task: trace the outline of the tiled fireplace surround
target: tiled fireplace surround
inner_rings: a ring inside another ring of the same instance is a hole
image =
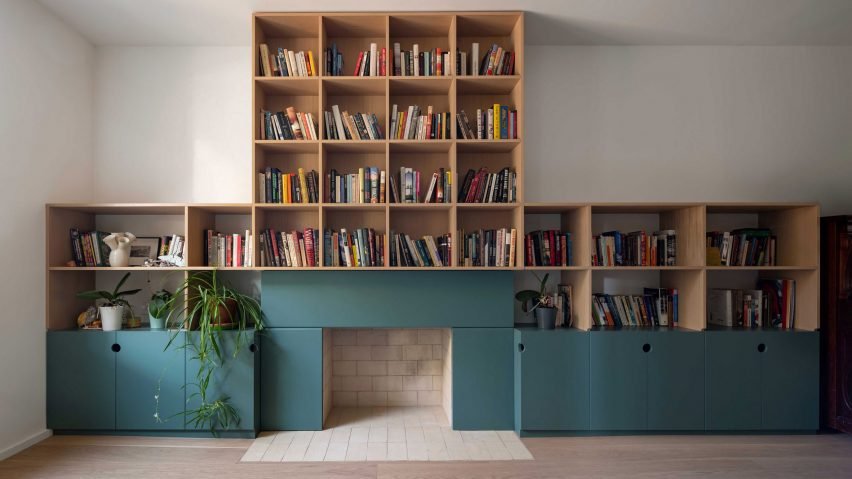
[[[381,407],[385,406],[426,407],[442,406],[452,425],[452,370],[451,329],[340,329],[324,329],[323,344],[323,417],[324,423],[332,407]]]

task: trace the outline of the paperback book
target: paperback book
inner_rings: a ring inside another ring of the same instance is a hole
[[[457,236],[461,241],[459,251],[459,266],[468,267],[513,267],[517,264],[515,260],[516,254],[515,249],[517,230],[513,228],[479,230],[467,232],[460,230]]]
[[[260,113],[260,126],[261,124],[260,137],[261,140],[317,140],[318,125],[311,113],[297,112],[294,107],[288,107],[283,111],[275,112],[263,110]]]
[[[609,231],[593,237],[592,266],[676,266],[677,236],[675,230],[661,230],[649,235],[644,231],[636,231],[625,234],[619,231]]]
[[[517,110],[505,105],[496,103],[490,108],[486,107],[478,109],[470,115],[463,109],[457,113],[458,137],[467,140],[477,139],[481,140],[504,139],[518,139],[518,124]]]
[[[296,173],[283,173],[280,169],[267,167],[263,172],[258,173],[257,181],[258,201],[264,203],[281,203],[285,204],[300,203],[318,203],[319,178],[316,170],[306,171],[299,167]]]
[[[458,203],[513,203],[517,201],[517,175],[514,169],[506,167],[495,173],[489,173],[487,168],[483,167],[477,171],[469,169],[460,184],[458,199]]]
[[[416,140],[439,139],[451,139],[450,116],[449,112],[434,112],[431,104],[424,112],[419,105],[412,105],[400,110],[397,104],[393,104],[391,109],[390,132],[390,139],[407,139]]]
[[[420,239],[412,238],[408,235],[391,231],[389,248],[390,258],[390,266],[419,267],[437,267],[450,266],[451,262],[452,243],[451,234],[447,233],[436,238],[429,235],[425,236]]]
[[[678,327],[678,290],[662,288],[644,288],[643,294],[629,295],[615,295],[599,293],[593,295],[592,308],[594,326],[609,327],[643,326]]]
[[[351,114],[345,110],[341,111],[339,105],[332,105],[332,111],[324,111],[325,139],[330,140],[379,140],[384,139],[383,130],[375,113],[357,113]]]
[[[274,229],[266,229],[262,231],[258,239],[258,246],[260,253],[260,266],[265,267],[314,267],[319,265],[319,242],[318,231],[309,227],[300,232],[296,230],[289,232],[278,231]]]
[[[558,230],[537,230],[526,234],[524,239],[525,241],[524,249],[526,266],[573,266],[571,233],[567,232],[562,232]]]
[[[359,167],[357,173],[340,174],[336,169],[331,169],[326,175],[325,203],[386,203],[386,172],[376,167]]]
[[[325,253],[324,265],[332,267],[375,267],[384,266],[385,235],[377,233],[373,228],[361,228],[350,231],[342,227],[340,230],[326,229],[323,236],[323,245]]]

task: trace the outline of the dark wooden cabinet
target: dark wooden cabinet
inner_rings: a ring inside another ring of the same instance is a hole
[[[846,216],[822,217],[821,246],[821,268],[822,276],[821,305],[822,397],[821,420],[823,426],[852,434],[852,264],[850,260],[852,232],[852,217]]]

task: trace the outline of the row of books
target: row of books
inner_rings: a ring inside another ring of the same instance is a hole
[[[451,54],[446,50],[439,48],[423,51],[421,51],[417,43],[413,44],[411,50],[402,50],[399,42],[393,44],[394,52],[393,75],[398,76],[449,76],[453,70],[451,63]]]
[[[405,166],[400,167],[398,178],[390,177],[391,194],[391,202],[396,203],[449,203],[452,196],[452,172],[441,168],[433,173],[425,196],[421,197],[421,172]],[[399,188],[396,187],[398,179]]]
[[[458,131],[458,136],[464,139],[517,139],[517,110],[512,109],[508,106],[495,103],[492,108],[477,109],[475,114],[474,121],[470,120],[465,110],[461,110],[457,113]]]
[[[325,139],[332,140],[373,140],[384,139],[382,128],[375,113],[356,113],[350,115],[348,111],[341,111],[338,105],[332,105],[332,111],[324,111],[325,127]]]
[[[358,173],[346,174],[339,174],[336,169],[332,169],[326,176],[327,185],[325,201],[329,203],[384,203],[386,194],[386,172],[376,167],[363,167],[358,169]]]
[[[207,229],[204,236],[205,246],[205,266],[218,267],[253,267],[253,236],[249,230],[246,230],[243,236],[237,233],[229,234],[222,234],[211,229]]]
[[[274,112],[261,110],[261,123],[262,127],[260,133],[260,140],[318,140],[317,133],[318,127],[311,113],[307,113],[297,112],[294,107],[287,107],[285,112]]]
[[[776,238],[768,228],[746,228],[725,232],[714,231],[706,233],[707,261],[708,266],[776,266]]]
[[[480,43],[472,43],[471,48],[471,64],[470,73],[473,75],[485,76],[498,75],[515,75],[515,53],[504,49],[500,46],[496,44],[492,44],[491,49],[485,52],[480,60]],[[462,76],[468,73],[461,72]],[[466,56],[465,52],[462,56]]]
[[[644,231],[636,231],[625,234],[618,231],[609,231],[593,237],[592,266],[676,266],[677,238],[675,230],[661,230],[649,235]]]
[[[75,228],[71,228],[70,233],[71,249],[74,262],[77,267],[104,267],[109,266],[109,258],[110,248],[103,242],[103,238],[111,234],[97,231],[86,232],[82,232]]]
[[[644,295],[625,295],[593,294],[592,311],[593,321],[596,326],[614,327],[633,326],[678,326],[678,290],[662,288],[644,288]]]
[[[569,284],[559,284],[555,293],[546,295],[542,304],[548,307],[556,308],[556,327],[570,327],[573,322],[573,287]]]
[[[268,44],[263,43],[259,45],[259,54],[260,76],[301,77],[309,77],[318,75],[312,51],[301,51],[297,52],[279,47],[276,54],[271,54],[269,49]]]
[[[513,228],[503,228],[499,229],[479,230],[468,232],[460,230],[456,236],[461,240],[459,254],[459,265],[466,267],[514,267],[516,263],[515,258],[515,249],[517,230]]]
[[[440,235],[436,240],[433,236],[427,235],[420,239],[413,239],[408,235],[391,231],[389,249],[390,259],[390,266],[421,267],[439,267],[451,265],[452,241],[451,234]]]
[[[398,105],[394,104],[392,108],[390,124],[390,139],[451,139],[450,112],[434,112],[431,105],[427,107],[425,114],[418,105],[410,105],[407,110],[398,111]]]
[[[458,202],[463,203],[513,203],[517,201],[517,175],[513,168],[504,168],[497,173],[489,173],[487,169],[483,167],[476,171],[469,169],[460,185],[458,197]]]
[[[353,72],[353,76],[386,76],[386,48],[383,47],[379,52],[376,43],[370,43],[370,49],[360,52]]]
[[[319,180],[317,170],[307,172],[302,168],[298,168],[297,173],[283,173],[280,169],[267,167],[264,171],[258,173],[258,191],[259,201],[266,203],[318,203],[318,188]]]
[[[169,236],[161,236],[159,243],[159,253],[158,257],[167,257],[168,261],[169,262],[177,266],[186,266],[186,240],[184,236],[176,234]]]
[[[339,230],[326,229],[323,236],[324,246],[324,265],[334,267],[371,267],[384,266],[385,235],[376,233],[372,228],[360,228],[351,232],[343,228]]]
[[[287,232],[277,231],[273,229],[266,229],[262,231],[258,239],[260,254],[260,266],[265,267],[313,267],[319,265],[318,231],[309,227],[302,232],[298,231]]]
[[[572,251],[572,242],[570,232],[565,232],[555,230],[538,230],[530,232],[525,235],[525,240],[524,249],[526,266],[570,266],[573,264]]]
[[[765,279],[758,281],[756,289],[751,290],[729,289],[710,289],[708,296],[708,323],[716,326],[754,328],[767,327],[785,329],[793,329],[795,325],[795,306],[796,287],[795,280],[787,279]]]

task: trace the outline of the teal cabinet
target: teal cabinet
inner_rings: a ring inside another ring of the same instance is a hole
[[[647,409],[648,405],[647,382],[647,354],[642,350],[646,340],[646,333],[641,330],[619,330],[593,331],[589,333],[590,341],[590,429],[602,431],[624,431],[643,430],[647,428]]]
[[[256,375],[258,371],[256,364],[259,358],[254,331],[242,332],[242,340],[238,331],[220,331],[220,337],[224,361],[213,373],[207,393],[207,403],[225,398],[236,410],[240,417],[239,425],[230,429],[236,431],[257,431],[259,427],[256,399],[258,395],[259,379]],[[186,359],[186,408],[188,412],[186,418],[186,430],[203,430],[207,429],[193,426],[191,410],[197,408],[201,403],[198,386],[199,361],[196,355],[199,333],[189,332],[186,337],[187,345],[185,349]],[[241,341],[239,351],[235,357],[238,341]]]
[[[589,333],[573,329],[544,330],[528,329],[517,329],[515,333],[515,406],[516,429],[530,431],[559,431],[588,430],[590,426],[589,417],[590,410],[589,395]]]
[[[457,430],[508,430],[513,428],[513,366],[514,328],[454,328],[452,334],[452,404],[453,428]]]
[[[271,328],[261,332],[261,369],[260,420],[262,430],[321,430],[323,426],[322,410],[323,392],[322,374],[323,356],[323,336],[321,328],[289,328],[285,329]]]
[[[112,350],[116,342],[116,333],[97,331],[55,331],[47,333],[46,378],[47,395],[46,406],[47,427],[54,430],[110,430],[116,427],[116,352]]]
[[[648,376],[647,426],[649,430],[673,431],[678,430],[703,430],[705,426],[704,409],[705,393],[704,338],[701,332],[673,331],[662,330],[648,333],[646,337],[650,348],[647,355]]]
[[[706,333],[707,359],[707,428],[713,430],[817,430],[819,426],[819,338],[817,332],[785,331],[768,330],[764,331],[711,331]]]
[[[183,414],[185,403],[185,365],[183,347],[184,334],[180,333],[167,351],[165,348],[174,332],[164,331],[131,331],[116,332],[116,341],[120,346],[120,351],[115,354],[116,366],[115,378],[116,410],[116,428],[120,430],[184,430]],[[155,418],[155,412],[161,420]]]

